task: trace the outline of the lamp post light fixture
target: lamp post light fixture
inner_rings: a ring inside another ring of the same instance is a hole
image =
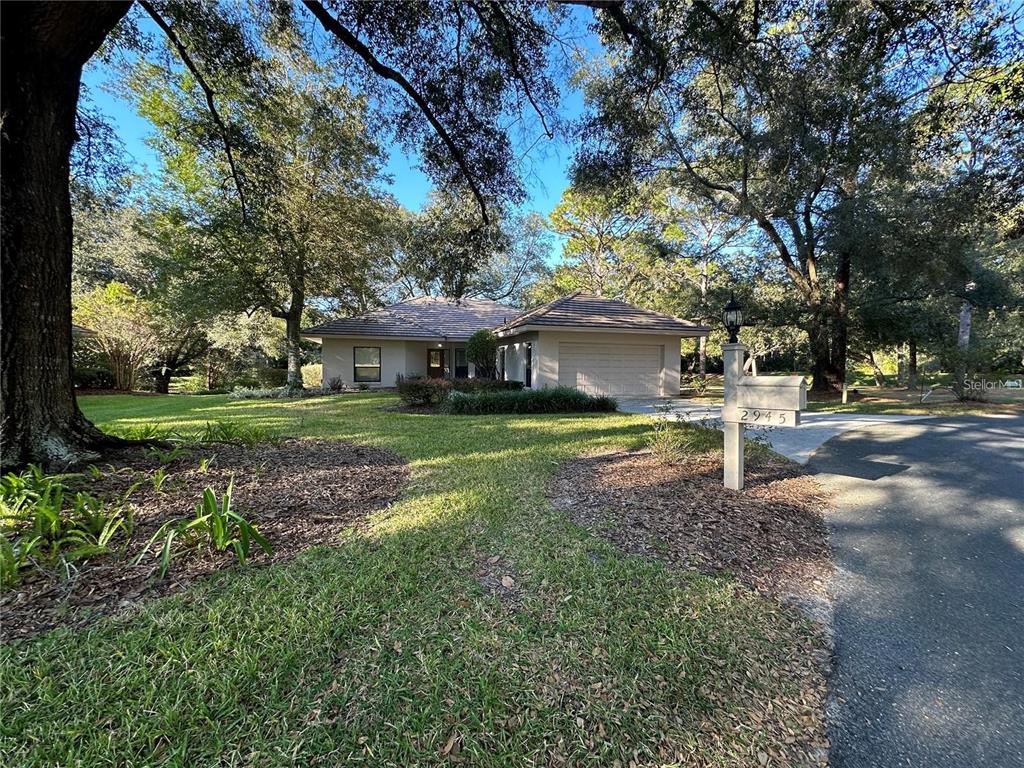
[[[743,325],[743,309],[740,303],[736,301],[734,293],[731,293],[730,301],[724,307],[722,316],[725,327],[729,334],[728,343],[733,344],[738,343],[737,335],[740,329]]]

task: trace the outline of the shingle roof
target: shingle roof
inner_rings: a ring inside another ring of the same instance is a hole
[[[654,332],[678,331],[687,335],[701,335],[710,329],[669,315],[640,308],[625,302],[580,292],[576,292],[522,314],[498,328],[497,331],[508,331],[525,326],[571,326],[604,329],[611,331]]]
[[[368,312],[357,316],[332,320],[304,330],[302,335],[310,337],[333,336],[386,336],[416,338],[439,338],[464,339],[481,329],[494,327],[521,313],[519,309],[488,300],[474,299],[452,300],[424,296]]]

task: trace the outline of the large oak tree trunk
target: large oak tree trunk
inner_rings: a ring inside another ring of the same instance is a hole
[[[130,2],[116,3],[0,3],[0,29],[2,33],[2,137],[0,141],[0,177],[2,274],[0,376],[2,442],[0,464],[7,468],[30,462],[63,465],[94,456],[94,449],[111,440],[90,424],[77,407],[72,380],[71,288],[72,226],[69,184],[69,157],[75,135],[75,121],[82,67],[129,8]]]

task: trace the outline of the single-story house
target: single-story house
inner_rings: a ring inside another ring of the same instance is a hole
[[[394,385],[396,377],[472,377],[476,373],[466,357],[466,341],[477,330],[492,328],[499,339],[498,371],[502,379],[523,381],[527,387],[570,386],[592,394],[669,396],[680,394],[680,339],[707,335],[709,329],[694,323],[603,297],[576,292],[526,312],[492,301],[469,299],[457,301],[423,296],[352,317],[333,320],[303,331],[303,336],[321,343],[324,382],[339,377],[346,383],[383,387]]]

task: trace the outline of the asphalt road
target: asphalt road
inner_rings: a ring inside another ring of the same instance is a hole
[[[1001,418],[958,417],[870,427],[841,434],[818,449],[808,467],[837,492],[837,510],[829,518],[837,568],[835,621],[836,663],[829,686],[833,768],[908,766],[927,768],[1024,766],[1024,416]]]

